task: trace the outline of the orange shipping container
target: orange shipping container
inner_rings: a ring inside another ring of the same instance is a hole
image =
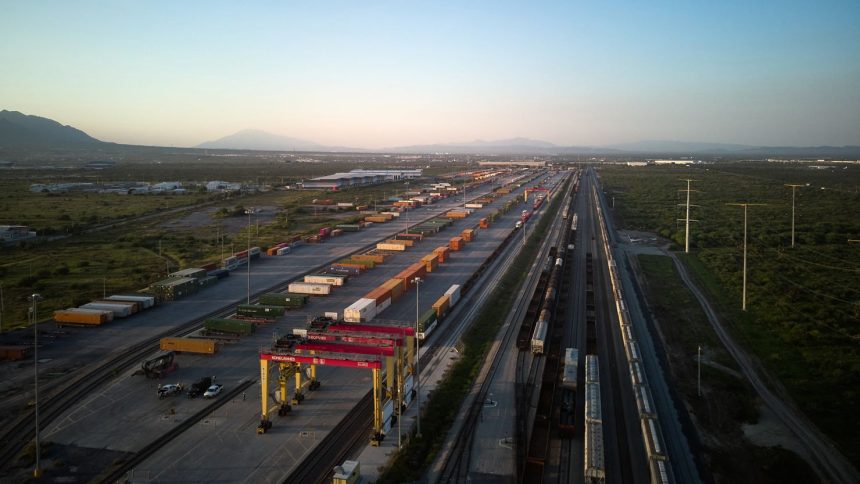
[[[464,245],[464,241],[462,237],[455,237],[449,240],[449,246],[452,251],[457,251],[461,250],[462,246]]]
[[[54,312],[54,320],[59,323],[91,325],[101,325],[109,320],[108,315],[109,311],[95,311],[82,312],[61,310]]]
[[[391,298],[391,290],[381,286],[376,288],[363,297],[369,299],[374,299],[378,305],[384,301]]]
[[[462,219],[467,217],[469,213],[462,211],[455,211],[453,210],[446,213],[445,217],[453,219]]]
[[[425,268],[427,272],[432,272],[437,269],[438,261],[438,256],[435,254],[429,254],[421,259],[424,264],[425,264]]]
[[[481,218],[479,222],[479,227],[485,229],[489,227],[488,221],[487,218]]]
[[[474,240],[474,229],[466,229],[462,231],[461,235],[465,241],[470,242]]]
[[[391,295],[392,302],[397,300],[401,296],[405,289],[405,285],[403,280],[394,278],[387,281],[380,286],[385,289],[390,291]]]
[[[368,216],[364,218],[365,222],[384,223],[388,221],[388,219],[382,216]]]
[[[381,254],[361,254],[357,255],[353,255],[351,258],[354,260],[359,261],[366,260],[371,261],[377,264],[383,263],[385,259],[385,255]]]
[[[438,255],[438,263],[444,263],[449,256],[450,252],[450,248],[446,246],[442,246],[444,247],[439,247],[434,250],[434,254]]]
[[[444,295],[438,299],[432,306],[435,311],[438,319],[444,317],[447,313],[450,306],[450,299],[448,295]]]
[[[217,350],[217,342],[211,339],[189,338],[162,338],[160,342],[160,347],[162,351],[173,351],[194,353],[203,354],[214,354]]]

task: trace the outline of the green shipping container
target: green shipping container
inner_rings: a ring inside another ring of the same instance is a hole
[[[431,326],[437,320],[437,316],[435,310],[431,308],[424,313],[419,319],[418,324],[418,331],[421,332],[425,331],[425,329]]]
[[[285,311],[284,306],[272,305],[264,305],[254,304],[250,305],[244,304],[246,305],[239,305],[236,311],[239,316],[250,317],[273,318],[284,316]]]
[[[336,228],[342,230],[346,232],[357,232],[361,230],[361,226],[359,225],[345,224],[339,224],[341,225],[336,225]]]
[[[263,305],[269,305],[282,306],[288,309],[294,309],[303,307],[309,300],[309,295],[286,293],[270,293],[264,295],[259,298],[259,303]]]
[[[207,319],[204,324],[205,329],[209,331],[244,336],[251,334],[254,330],[254,324],[247,321],[228,319]]]

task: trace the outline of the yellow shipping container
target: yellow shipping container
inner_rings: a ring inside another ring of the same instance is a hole
[[[432,306],[435,311],[438,319],[444,317],[447,313],[450,306],[450,300],[449,295],[444,295],[438,299]]]
[[[405,285],[402,279],[393,278],[387,281],[380,286],[391,292],[391,296],[392,302],[396,300],[401,296],[405,289]]]
[[[189,338],[181,338],[169,337],[167,338],[162,338],[160,342],[160,347],[162,351],[172,351],[205,354],[214,354],[217,350],[217,342],[211,339]]]

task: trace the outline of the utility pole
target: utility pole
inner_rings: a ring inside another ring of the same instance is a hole
[[[698,347],[697,358],[698,366],[697,377],[697,381],[698,395],[700,398],[702,394],[701,389],[701,351],[702,349],[700,344]]]
[[[746,312],[746,297],[747,275],[747,225],[748,227],[747,218],[747,208],[750,206],[762,206],[766,204],[746,203],[729,203],[726,205],[741,206],[744,210],[744,234],[743,257],[743,273],[742,296],[742,310]]]
[[[792,209],[791,232],[791,247],[794,248],[795,246],[795,194],[796,188],[805,186],[800,184],[785,184],[785,186],[790,187],[792,192]]]
[[[251,277],[250,269],[251,261],[250,247],[251,233],[251,215],[253,212],[253,208],[248,208],[245,212],[248,216],[248,230],[247,249],[246,253],[247,273],[247,304],[251,304],[250,303],[251,282],[250,284]]]
[[[698,222],[698,220],[690,220],[690,195],[692,191],[698,191],[691,189],[691,182],[699,180],[687,179],[682,179],[681,181],[687,181],[687,190],[678,190],[681,192],[686,192],[686,204],[685,231],[685,253],[689,253],[690,229],[690,222]]]

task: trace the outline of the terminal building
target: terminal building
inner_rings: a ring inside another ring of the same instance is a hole
[[[309,189],[316,189],[337,190],[357,186],[364,186],[392,181],[417,179],[422,176],[422,169],[386,170],[375,170],[357,169],[349,172],[337,173],[302,181],[302,188]]]

